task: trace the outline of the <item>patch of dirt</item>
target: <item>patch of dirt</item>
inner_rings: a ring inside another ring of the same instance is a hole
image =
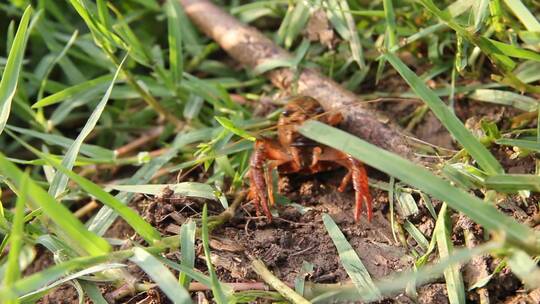
[[[419,296],[418,297],[418,304],[430,304],[434,303],[441,304],[445,304],[449,303],[446,287],[446,285],[442,283],[436,283],[420,287],[418,291]]]
[[[304,35],[311,41],[318,41],[330,49],[332,49],[338,42],[335,36],[334,32],[326,14],[323,9],[317,9],[311,16],[308,23]]]
[[[36,303],[43,304],[66,304],[79,303],[78,298],[78,294],[75,288],[68,283],[60,286],[53,291],[47,294]]]
[[[312,209],[303,215],[293,207],[283,208],[279,217],[270,224],[263,222],[246,222],[243,229],[228,227],[216,231],[216,235],[231,239],[243,245],[247,253],[259,258],[282,279],[288,282],[293,282],[302,266],[303,261],[314,264],[314,272],[311,276],[311,280],[318,282],[339,282],[347,279],[347,275],[340,263],[336,249],[323,224],[320,216],[323,211],[329,213],[339,226],[366,266],[371,275],[376,278],[381,278],[393,272],[409,268],[412,260],[406,256],[406,252],[401,248],[396,246],[393,241],[389,223],[381,212],[375,211],[373,222],[369,222],[363,217],[359,223],[354,223],[351,210],[353,199],[350,193],[343,194],[338,192],[330,191],[316,197],[317,203],[307,205]],[[240,253],[236,255],[239,260],[244,259]],[[227,269],[233,273],[234,269]]]
[[[58,303],[65,304],[78,303],[78,294],[75,288],[70,284],[63,284],[47,294],[37,301],[36,303],[43,304],[47,304]],[[36,273],[44,269],[54,266],[53,254],[51,252],[40,246],[36,246],[37,253],[36,254],[36,258],[23,272],[23,276],[28,276],[32,274]]]

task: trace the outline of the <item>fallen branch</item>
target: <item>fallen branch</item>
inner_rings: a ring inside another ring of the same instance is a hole
[[[360,101],[352,92],[348,91],[332,80],[311,69],[306,69],[297,74],[289,68],[281,68],[265,73],[274,85],[281,89],[290,91],[294,88],[297,94],[310,96],[318,100],[327,111],[341,111],[346,119],[342,128],[374,144],[414,161],[418,161],[402,133],[400,128],[387,120],[383,121],[379,118],[385,116]],[[207,0],[179,0],[191,20],[206,34],[212,38],[233,58],[248,68],[254,68],[269,60],[293,58],[290,54],[275,44],[256,29],[243,24]]]

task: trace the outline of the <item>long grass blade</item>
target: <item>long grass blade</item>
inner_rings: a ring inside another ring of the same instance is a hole
[[[195,241],[196,225],[195,221],[189,220],[182,225],[180,230],[181,258],[181,264],[186,267],[193,269],[195,266]],[[179,276],[179,284],[187,288],[191,280],[185,272],[181,272]]]
[[[517,147],[522,149],[540,152],[540,143],[539,141],[535,141],[522,139],[518,139],[500,138],[494,142],[500,145]]]
[[[18,280],[21,276],[21,271],[19,264],[20,255],[24,237],[24,213],[26,201],[28,177],[29,179],[28,173],[25,173],[19,191],[19,195],[16,201],[15,212],[9,236],[9,252],[5,272],[3,278],[3,285],[7,288],[12,288],[12,284]],[[20,302],[16,300],[8,300],[5,304],[16,304]]]
[[[403,292],[409,286],[411,282],[416,282],[417,285],[422,285],[441,276],[446,268],[452,265],[463,264],[473,257],[491,252],[495,250],[501,249],[503,245],[499,243],[490,242],[476,247],[472,249],[463,249],[457,250],[449,257],[437,263],[433,264],[417,269],[404,271],[398,274],[391,275],[375,282],[376,287],[380,290],[382,294],[395,294]],[[326,293],[316,299],[310,299],[314,303],[331,303],[349,301],[358,301],[361,297],[362,293],[369,291],[365,290],[359,292],[353,284],[348,284],[337,290],[335,285],[329,288]],[[322,293],[326,290],[306,283],[305,294],[314,293],[313,289],[317,289],[318,293]]]
[[[521,22],[527,29],[529,31],[536,32],[540,32],[540,23],[527,7],[519,0],[504,0],[507,6],[511,9],[514,14]]]
[[[123,218],[138,234],[150,244],[161,239],[160,234],[157,230],[142,218],[137,212],[123,204],[116,198],[104,190],[99,186],[84,177],[80,176],[63,166],[57,161],[42,153],[35,149],[32,149],[38,156],[46,161],[51,165],[81,186],[87,193],[97,198],[104,204],[111,208]]]
[[[187,290],[183,287],[178,285],[176,279],[173,275],[159,260],[142,248],[137,247],[133,249],[134,255],[130,260],[135,263],[145,271],[167,296],[173,303],[179,303],[183,304],[188,303],[193,303]]]
[[[439,218],[442,222],[437,227],[434,232],[434,236],[436,239],[440,258],[445,259],[451,256],[453,252],[453,245],[450,239],[452,230],[448,214],[446,210],[446,204],[443,205],[439,214]],[[449,300],[451,304],[460,304],[465,303],[465,292],[463,280],[460,271],[460,266],[455,264],[447,267],[444,272]]]
[[[499,90],[491,89],[479,89],[474,91],[469,96],[469,98],[476,100],[498,104],[512,106],[518,109],[529,112],[535,110],[537,106],[537,102],[534,98],[527,96],[508,91]]]
[[[540,243],[539,235],[527,227],[519,223],[512,218],[502,214],[491,204],[487,204],[478,198],[464,191],[453,186],[448,182],[435,175],[426,169],[390,152],[377,147],[343,131],[316,121],[308,121],[299,128],[299,132],[309,138],[340,150],[381,171],[400,179],[404,182],[409,184],[436,198],[446,202],[451,207],[464,213],[477,223],[492,231],[503,231],[509,240],[527,248],[537,248]]]
[[[105,94],[92,113],[90,117],[74,142],[67,151],[61,165],[70,171],[73,168],[74,164],[83,142],[85,139],[95,127],[107,103],[115,82],[122,68],[124,62],[128,56],[126,55],[118,67]],[[68,180],[67,176],[62,173],[57,172],[54,177],[49,189],[49,193],[54,197],[56,197],[65,190]]]
[[[387,52],[384,56],[400,74],[413,90],[430,108],[435,115],[446,128],[487,173],[492,174],[499,174],[503,172],[503,169],[493,155],[468,131],[463,124],[435,93],[427,87],[421,79],[413,72],[395,55]]]
[[[126,267],[126,265],[118,263],[108,263],[104,264],[100,264],[86,268],[82,270],[72,274],[67,275],[52,282],[48,283],[44,286],[28,293],[27,293],[21,297],[21,301],[28,302],[38,300],[36,296],[41,296],[45,292],[66,283],[82,277],[101,272]]]
[[[517,192],[521,190],[527,190],[536,192],[540,192],[540,176],[535,175],[523,174],[506,174],[504,175],[500,175],[490,176],[485,179],[485,183],[486,187],[502,192],[511,192],[509,193]]]
[[[1,134],[8,120],[11,109],[11,104],[16,92],[20,72],[26,47],[27,39],[27,30],[32,12],[31,6],[28,6],[25,10],[21,20],[14,39],[2,74],[2,78],[0,81],[0,134]]]
[[[253,269],[266,283],[274,288],[278,292],[286,299],[291,303],[296,304],[306,304],[311,303],[297,293],[268,270],[262,261],[258,259],[252,259],[251,265]]]
[[[510,255],[508,259],[508,263],[513,273],[517,276],[524,282],[527,289],[531,289],[540,288],[540,269],[537,264],[537,259],[536,261],[532,258],[525,252],[517,248],[513,248]]]
[[[206,263],[211,281],[212,292],[214,297],[215,302],[219,304],[223,304],[228,303],[227,297],[224,292],[223,288],[220,283],[216,274],[213,266],[210,252],[209,239],[207,205],[205,204],[203,208],[203,212],[201,226],[201,236],[203,244],[204,252]]]
[[[74,140],[58,135],[39,132],[33,130],[16,127],[8,124],[6,127],[7,130],[14,131],[20,134],[40,139],[50,145],[56,145],[64,148],[68,148],[73,144]],[[100,146],[89,144],[82,144],[80,148],[80,153],[94,159],[107,160],[111,161],[115,159],[115,155],[114,151],[104,148]]]
[[[11,288],[3,287],[5,286],[0,287],[0,299],[5,300],[15,299],[50,284],[75,271],[88,269],[89,268],[103,263],[112,262],[120,259],[129,257],[132,253],[124,253],[111,256],[111,254],[76,258],[59,264],[25,277],[19,280]]]
[[[169,60],[170,68],[174,84],[177,84],[181,82],[183,71],[182,32],[182,25],[179,19],[181,14],[179,13],[181,9],[178,1],[174,0],[168,0],[165,6],[167,17],[168,32],[169,54]]]
[[[393,4],[391,0],[383,0],[383,5],[385,14],[386,24],[387,46],[386,44],[387,49],[391,49],[398,44],[397,36],[396,23],[396,18]]]
[[[108,187],[119,191],[135,193],[141,193],[153,195],[158,195],[162,193],[166,189],[172,190],[175,194],[183,196],[205,198],[205,199],[216,200],[215,190],[211,185],[195,182],[183,182],[176,184],[154,184],[132,185],[109,185]]]
[[[337,225],[329,215],[323,213],[323,222],[333,242],[336,247],[342,264],[351,279],[361,294],[364,301],[372,301],[381,297],[381,294],[375,286],[370,275],[358,256]]]
[[[328,7],[326,11],[332,24],[336,30],[345,41],[349,41],[349,44],[353,60],[357,63],[360,69],[364,69],[366,66],[363,51],[358,32],[356,28],[355,23],[350,11],[347,1],[342,1],[330,0],[325,3]]]
[[[77,94],[94,88],[97,86],[105,84],[110,83],[114,76],[107,74],[84,82],[67,88],[60,91],[54,94],[48,96],[36,102],[31,108],[39,108],[44,107],[58,103],[76,95]]]
[[[39,186],[30,178],[28,178],[27,192],[28,198],[33,204],[33,208],[41,208],[46,215],[56,224],[60,227],[65,234],[68,235],[73,243],[78,245],[80,249],[92,255],[97,255],[107,253],[110,249],[110,245],[102,238],[87,230],[85,226],[63,205],[58,203],[55,199]],[[20,188],[24,179],[24,174],[14,165],[0,152],[0,172],[5,176],[10,179],[16,187]]]

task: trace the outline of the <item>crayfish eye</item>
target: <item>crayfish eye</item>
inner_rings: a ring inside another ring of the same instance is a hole
[[[289,117],[293,112],[293,111],[289,109],[284,109],[286,110],[283,110],[281,114],[286,117]]]

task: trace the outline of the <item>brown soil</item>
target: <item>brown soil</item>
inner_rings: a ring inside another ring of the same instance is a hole
[[[278,207],[279,215],[272,223],[256,216],[252,205],[246,202],[233,219],[213,232],[211,241],[212,259],[221,282],[261,282],[250,266],[247,254],[260,258],[273,273],[285,282],[293,283],[305,262],[313,264],[315,270],[306,277],[308,281],[320,283],[344,282],[349,279],[341,264],[337,252],[321,220],[321,213],[330,214],[364,263],[370,274],[376,279],[410,268],[414,261],[411,250],[419,245],[410,237],[406,240],[407,248],[394,240],[388,218],[389,214],[387,192],[371,189],[374,200],[374,219],[369,223],[364,216],[359,223],[355,223],[352,214],[354,196],[351,190],[341,194],[336,189],[343,172],[339,170],[307,177],[294,175],[281,178],[280,183],[281,194],[304,207],[302,211],[291,205]],[[130,204],[165,235],[176,235],[181,225],[190,217],[199,218],[204,202],[165,194],[155,198],[139,196]],[[529,294],[524,292],[521,282],[507,270],[494,275],[485,289],[493,303],[531,303],[540,298],[534,291]],[[480,118],[488,117],[502,129],[509,129],[509,118],[517,114],[514,110],[482,103],[457,100],[456,113],[473,128]],[[444,148],[455,149],[455,144],[450,136],[431,113],[427,113],[423,120],[412,130],[418,138]],[[502,198],[498,206],[500,210],[527,224],[534,225],[534,216],[538,217],[538,197],[532,196],[528,205],[520,204],[521,200],[513,197]],[[508,156],[512,151],[502,147],[493,147],[492,151],[502,163],[508,173],[530,173],[534,171],[534,160],[532,156],[511,160]],[[442,279],[417,288],[417,303],[448,303],[446,287]],[[466,286],[472,285],[478,277],[473,274],[480,269],[491,274],[501,261],[488,257],[481,257],[472,264],[463,266]],[[459,214],[454,214],[454,245],[464,246],[463,229],[469,229],[477,242],[481,242],[483,235],[481,227],[460,218]],[[39,303],[76,303],[77,293],[73,287],[64,285],[42,299]],[[158,290],[153,289],[148,292],[117,299],[117,303],[170,303]],[[415,101],[399,103],[382,103],[376,106],[394,117],[403,117],[413,111],[419,105]],[[426,235],[431,235],[434,225],[434,221],[424,206],[420,206],[419,213],[407,218]],[[106,236],[124,239],[135,237],[132,230],[123,220],[117,220]],[[51,256],[44,251],[34,263],[28,273],[40,270],[52,264]],[[412,299],[403,294],[384,301],[384,303],[413,303]],[[149,279],[134,265],[130,264],[128,270],[143,282]],[[206,271],[202,248],[199,243],[197,268]],[[480,290],[474,290],[467,294],[469,303],[478,303]],[[210,213],[216,215],[222,210],[219,203],[209,203]],[[369,176],[384,180],[386,176],[372,170]],[[174,260],[179,258],[179,252],[170,252],[167,256]],[[212,298],[210,293],[197,293],[198,297]],[[433,200],[436,210],[441,204]],[[113,288],[104,286],[110,294]]]

